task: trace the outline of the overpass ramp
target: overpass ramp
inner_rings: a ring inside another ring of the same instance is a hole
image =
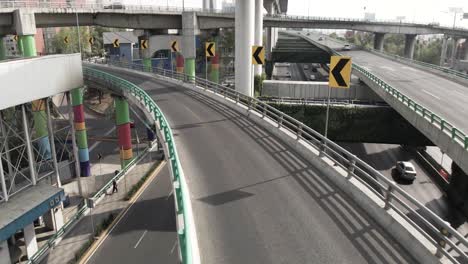
[[[247,117],[201,93],[133,72],[107,68],[106,71],[113,73],[142,87],[156,102],[167,117],[173,130],[181,162],[190,190],[201,255],[201,263],[307,263],[312,260],[318,263],[373,263],[381,261],[391,263],[415,263],[406,250],[345,194],[333,184],[317,169],[283,141],[263,129]]]

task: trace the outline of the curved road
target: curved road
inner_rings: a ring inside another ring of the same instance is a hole
[[[323,41],[318,41],[319,35],[315,34],[311,34],[308,38],[337,50],[344,55],[351,56],[354,64],[355,63],[364,68],[380,78],[387,83],[420,104],[427,108],[465,133],[468,133],[468,110],[468,87],[429,72],[394,61],[363,50],[340,51],[343,45],[328,37],[323,35]]]
[[[337,188],[322,174],[281,141],[258,127],[246,117],[200,93],[133,73],[105,68],[108,72],[113,72],[145,89],[162,109],[173,129],[178,150],[191,193],[202,263],[391,263],[417,263],[400,246],[357,205]]]

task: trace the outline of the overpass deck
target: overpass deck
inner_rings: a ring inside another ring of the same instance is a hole
[[[388,84],[399,89],[404,94],[408,96],[420,104],[429,109],[461,130],[466,134],[468,131],[468,124],[466,121],[468,117],[468,87],[420,69],[408,66],[365,51],[355,50],[351,51],[346,51],[340,52],[344,55],[351,56],[354,62],[379,77]]]
[[[135,73],[112,69],[106,69],[142,87],[157,103],[167,117],[173,130],[182,166],[190,186],[194,213],[197,229],[202,263],[306,263],[312,261],[323,263],[369,263],[379,262],[416,263],[414,259],[358,206],[308,162],[278,138],[263,130],[245,116],[203,94]]]

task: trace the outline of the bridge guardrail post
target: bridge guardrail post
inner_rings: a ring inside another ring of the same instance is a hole
[[[385,204],[384,209],[386,210],[390,209],[390,205],[393,197],[393,186],[394,185],[390,184],[387,189],[386,191],[385,200]]]
[[[299,140],[302,134],[302,124],[301,122],[298,126],[297,132],[296,135],[296,140]]]
[[[236,97],[236,104],[240,103],[239,102],[239,95],[237,92]]]
[[[446,244],[445,237],[449,236],[448,235],[448,231],[446,228],[442,227],[440,230],[440,239],[438,243],[437,244],[437,250],[435,254],[436,257],[440,259],[441,258],[443,257],[443,252],[445,248]]]
[[[348,164],[347,173],[347,179],[353,178],[352,177],[354,174],[355,167],[356,163],[356,159],[354,155],[350,156],[350,159]]]
[[[319,149],[319,157],[324,157],[326,149],[326,144],[325,139],[323,139],[320,144]]]
[[[283,121],[284,117],[284,113],[283,115],[282,111],[279,117],[278,124],[278,128],[281,128]]]

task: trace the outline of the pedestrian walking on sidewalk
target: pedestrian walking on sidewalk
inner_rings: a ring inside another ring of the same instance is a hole
[[[112,183],[113,184],[112,195],[114,192],[118,192],[117,183],[115,179],[114,179]]]

